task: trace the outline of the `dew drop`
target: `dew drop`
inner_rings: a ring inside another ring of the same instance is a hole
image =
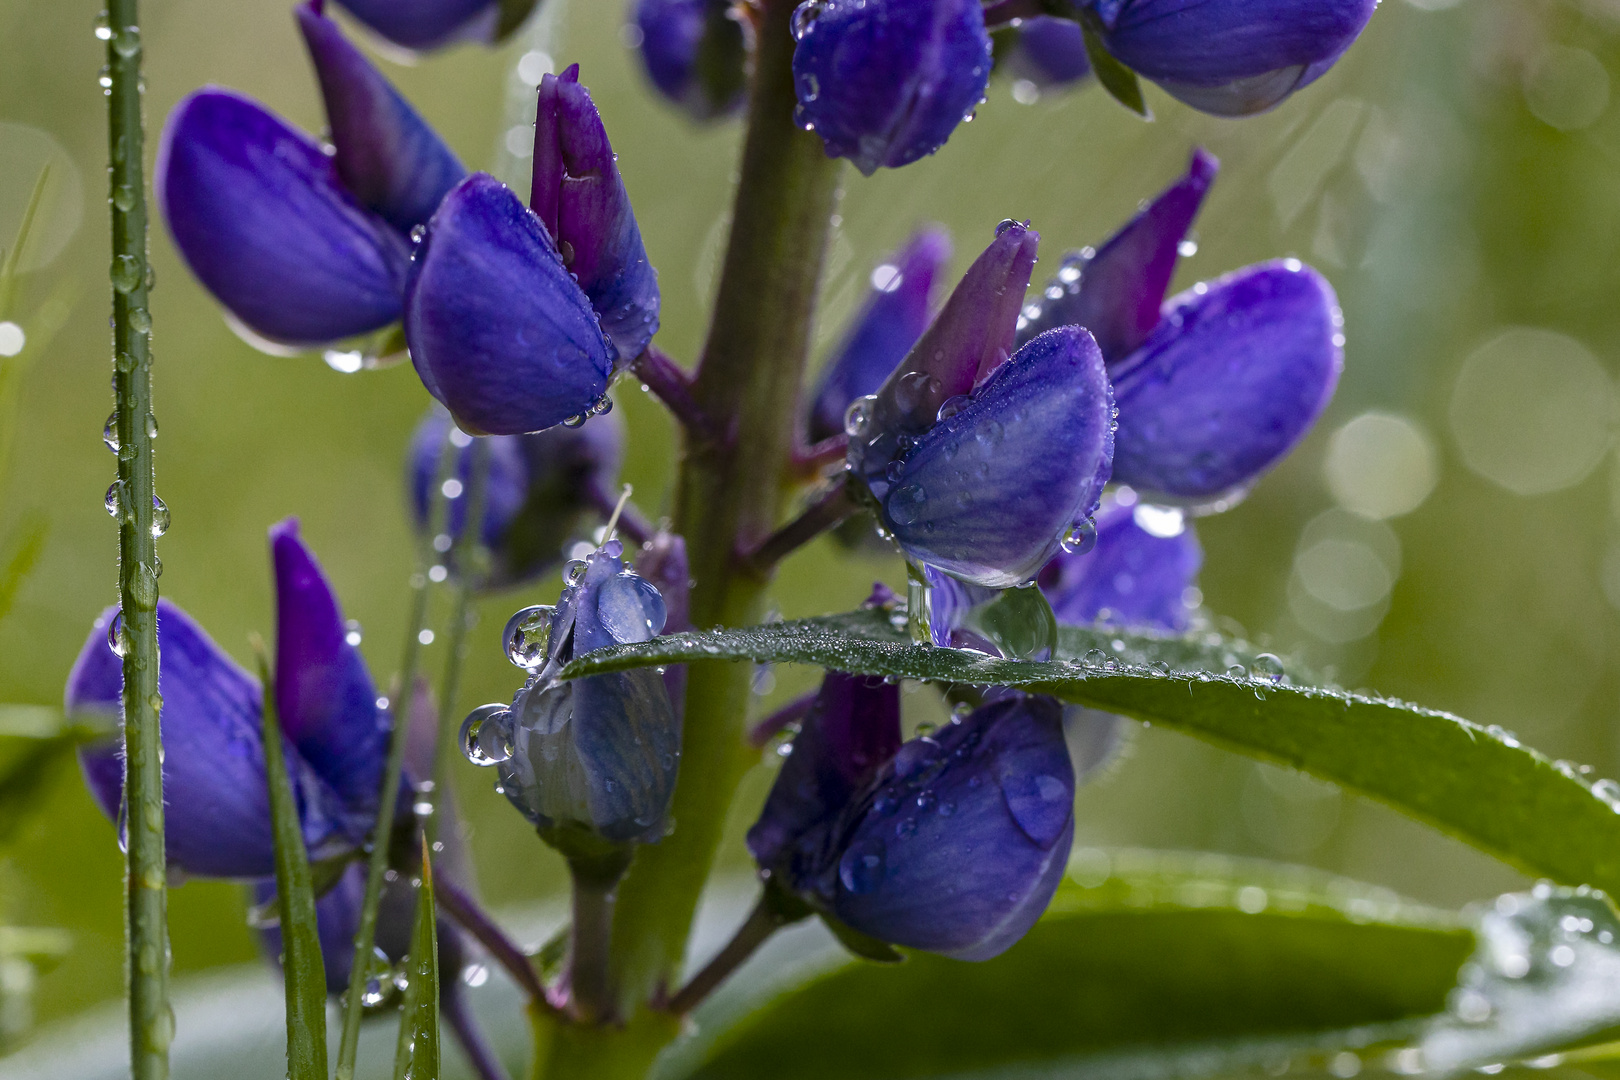
[[[128,654],[130,645],[128,633],[124,625],[122,610],[115,612],[107,627],[107,640],[109,648],[116,656],[123,657]]]
[[[795,40],[801,40],[809,31],[822,12],[822,3],[818,0],[807,0],[794,10],[791,21],[791,31]]]
[[[1226,674],[1229,678],[1237,680],[1247,680],[1249,676],[1248,669],[1241,664],[1233,664],[1227,668]]]
[[[875,395],[868,395],[854,400],[846,411],[844,422],[845,433],[851,438],[860,438],[866,434],[870,426],[873,405],[876,400]]]
[[[570,428],[579,428],[585,423],[589,416],[588,412],[569,416],[562,421],[563,426]]]
[[[108,418],[104,426],[102,434],[103,442],[112,452],[117,453],[120,447],[120,443],[117,429],[118,415],[115,410]],[[109,513],[117,514],[114,509],[109,506]]]
[[[116,520],[123,521],[127,516],[127,510],[124,497],[124,486],[122,481],[114,481],[107,490],[104,499],[104,506],[108,514]]]
[[[534,605],[517,611],[507,622],[503,636],[503,648],[510,662],[517,667],[531,671],[538,669],[545,661],[549,645],[551,623],[555,608],[547,605]]]
[[[512,757],[511,725],[512,713],[506,705],[495,703],[479,707],[467,716],[461,728],[461,740],[463,752],[469,762],[478,767],[492,767]]]
[[[171,516],[169,510],[160,498],[155,493],[152,498],[152,517],[150,531],[154,539],[162,537],[170,527]]]
[[[904,526],[915,523],[921,515],[926,496],[922,485],[915,483],[910,483],[896,489],[890,496],[887,509],[892,520],[898,525]]]
[[[850,893],[861,894],[873,892],[881,885],[886,869],[886,849],[881,839],[873,838],[859,846],[848,849],[840,860],[839,873],[841,883]]]
[[[1261,653],[1254,657],[1250,667],[1252,679],[1278,685],[1284,681],[1285,671],[1281,659],[1272,653]]]
[[[1097,539],[1097,529],[1094,519],[1089,517],[1071,526],[1064,534],[1060,541],[1060,546],[1065,553],[1076,555],[1086,554],[1095,547]]]
[[[114,258],[110,272],[110,279],[113,287],[119,294],[129,294],[137,289],[142,279],[142,269],[139,260],[134,256],[125,254]]]

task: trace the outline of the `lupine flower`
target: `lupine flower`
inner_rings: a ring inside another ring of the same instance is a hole
[[[1085,553],[1058,553],[1035,579],[1051,604],[1058,623],[1088,626],[1096,622],[1180,632],[1187,628],[1191,611],[1187,598],[1202,563],[1202,550],[1191,525],[1179,509],[1116,502],[1096,516],[1096,544]]]
[[[1221,504],[1244,492],[1304,436],[1330,400],[1343,362],[1342,319],[1332,287],[1315,271],[1292,259],[1251,266],[1163,301],[1178,253],[1218,165],[1213,158],[1196,150],[1186,176],[1160,195],[1099,250],[1066,256],[1055,279],[1020,318],[1020,339],[1030,339],[1056,325],[1077,324],[1089,328],[1103,351],[1119,412],[1112,477],[1152,500],[1196,505]]]
[[[410,253],[409,238],[466,170],[412,108],[321,11],[319,0],[308,0],[296,10],[322,88],[333,144],[332,153],[252,100],[228,90],[205,88],[182,100],[164,128],[155,174],[157,196],[176,244],[194,273],[240,324],[262,339],[295,346],[322,344],[383,328],[399,319]]]
[[[318,861],[358,850],[374,822],[389,729],[388,714],[378,707],[376,691],[317,562],[298,537],[296,522],[288,521],[271,530],[278,617],[275,697],[286,744],[286,758],[311,858]],[[159,643],[164,658],[160,676],[168,861],[180,871],[202,877],[255,878],[273,875],[275,869],[265,773],[260,683],[226,655],[182,609],[163,599],[158,609]],[[110,608],[98,621],[70,673],[66,691],[66,713],[117,713],[121,705],[122,663],[109,644],[108,626],[118,613]],[[123,762],[118,743],[90,745],[79,752],[90,793],[110,818],[121,821]]]
[[[649,640],[662,632],[668,612],[658,588],[622,563],[623,544],[611,539],[585,560],[568,564],[567,585],[556,608],[528,608],[513,617],[506,636],[509,659],[533,673],[510,706],[485,706],[469,716],[463,728],[463,743],[474,764],[497,767],[503,792],[550,842],[564,847],[580,834],[613,842],[653,842],[662,837],[680,754],[680,727],[666,687],[655,669],[641,668],[561,682],[554,675],[571,660],[601,647]]]
[[[517,3],[500,0],[337,0],[340,4],[376,33],[395,44],[411,50],[428,50],[459,42],[493,43],[521,24],[539,0],[523,0]]]
[[[1028,81],[1042,89],[1066,87],[1081,81],[1091,74],[1091,66],[1087,55],[1080,25],[1073,20],[1051,16],[1037,16],[1024,19],[1016,29],[1012,44],[1005,58],[1001,61],[1014,76]]]
[[[462,430],[479,435],[511,435],[537,431],[606,410],[607,384],[616,367],[635,359],[658,328],[659,292],[601,120],[578,78],[577,64],[558,76],[545,75],[540,87],[530,210],[506,187],[486,174],[473,174],[449,193],[428,225],[407,283],[405,330],[415,367],[429,391],[448,408]]]
[[[690,612],[690,568],[684,538],[668,531],[660,531],[644,546],[637,559],[635,571],[656,588],[665,603],[666,615],[662,633],[677,633],[691,629]],[[663,679],[672,704],[677,724],[683,720],[686,682],[686,664],[672,664],[664,667]]]
[[[937,151],[983,99],[992,64],[992,51],[980,0],[805,0],[794,13],[794,31],[798,41],[793,60],[798,122],[820,135],[830,157],[847,157],[867,176],[881,166],[897,168]]]
[[[597,416],[580,428],[557,427],[524,436],[491,436],[485,442],[489,454],[485,506],[481,538],[492,558],[488,587],[501,588],[527,581],[561,562],[566,544],[580,535],[592,517],[611,509],[623,450],[624,428],[616,413]],[[410,510],[418,532],[428,527],[429,489],[436,476],[447,434],[457,442],[452,476],[464,493],[469,482],[472,462],[471,438],[449,430],[451,420],[436,408],[420,422],[411,442],[408,476]],[[449,502],[448,534],[459,538],[465,527],[468,500],[464,495]]]
[[[699,120],[709,120],[736,112],[746,100],[746,44],[741,23],[729,17],[731,0],[633,0],[632,17],[640,38],[640,55],[652,84],[664,95]]]
[[[847,408],[858,398],[876,393],[926,329],[932,312],[934,285],[950,256],[949,236],[935,227],[919,230],[902,250],[875,268],[871,278],[871,289],[862,308],[849,325],[839,349],[825,367],[814,394],[807,421],[808,436],[816,442],[843,432]]]
[[[940,314],[875,396],[857,402],[846,417],[851,471],[874,501],[881,525],[910,558],[982,586],[1003,588],[1030,580],[1076,526],[1095,510],[1113,457],[1112,396],[1096,344],[1086,331],[1068,326],[1030,341],[1012,357],[1018,305],[1034,262],[1038,235],[1009,220],[962,280]]]
[[[1215,115],[1240,116],[1267,110],[1324,74],[1360,34],[1378,4],[1375,0],[1078,0],[1087,15],[1095,18],[1102,44],[1117,60],[1193,107]]]
[[[1018,694],[990,703],[932,735],[900,742],[898,688],[877,678],[829,672],[747,841],[751,852],[769,877],[834,923],[881,941],[969,960],[989,959],[1013,945],[1043,913],[1064,873],[1073,833],[1074,775],[1064,743],[1057,702]]]

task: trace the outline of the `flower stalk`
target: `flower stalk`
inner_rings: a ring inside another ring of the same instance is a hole
[[[155,540],[166,525],[166,512],[157,516],[152,441],[156,428],[152,417],[147,204],[145,199],[142,52],[137,0],[109,0],[103,36],[107,43],[106,87],[108,100],[112,310],[118,473],[112,505],[119,522],[119,569],[126,762],[125,801],[128,822],[126,900],[132,1077],[136,1080],[163,1080],[169,1075],[168,1054],[174,1031],[168,999],[169,952],[166,915],[166,873],[157,626],[158,572]]]

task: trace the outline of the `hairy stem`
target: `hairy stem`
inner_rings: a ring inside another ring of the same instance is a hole
[[[119,517],[119,589],[122,608],[124,733],[126,752],[128,989],[133,1080],[163,1080],[169,1075],[168,1054],[174,1031],[168,1000],[169,951],[166,918],[166,867],[160,726],[159,661],[156,614],[158,589],[154,518],[155,485],[152,440],[155,427],[152,419],[147,206],[145,202],[142,52],[137,0],[108,0],[107,49],[112,308],[118,460],[115,508]]]
[[[775,932],[790,921],[775,908],[768,894],[760,900],[748,918],[724,947],[668,1001],[666,1008],[677,1015],[685,1015],[693,1009],[751,956]]]
[[[581,1024],[598,1024],[612,1018],[615,1012],[611,989],[610,956],[613,928],[614,892],[626,862],[613,860],[569,859],[572,884],[572,911],[567,979],[570,1014]]]
[[[768,579],[738,567],[735,552],[754,548],[776,529],[784,503],[783,475],[791,450],[814,305],[837,191],[840,163],[826,157],[819,137],[795,127],[790,22],[795,0],[764,0],[758,10],[758,33],[748,125],[731,230],[712,326],[691,391],[697,406],[727,438],[719,442],[686,437],[674,526],[685,537],[694,580],[690,622],[698,628],[758,622]],[[697,902],[715,856],[728,807],[749,753],[741,726],[747,711],[751,672],[747,666],[714,662],[690,664],[680,778],[674,798],[675,831],[659,843],[642,847],[620,891],[615,923],[614,956],[621,1007],[630,1015],[671,980],[682,959]]]
[[[448,503],[442,491],[457,456],[449,435],[456,429],[452,426],[441,450],[429,501],[428,525],[418,545],[417,568],[410,580],[410,611],[395,699],[392,703],[393,721],[377,815],[372,832],[366,886],[354,948],[349,991],[344,1000],[344,1020],[335,1073],[337,1080],[353,1080],[366,973],[370,970],[383,882],[388,863],[408,733],[411,695],[414,687],[420,647],[420,633],[426,617],[428,594],[428,570],[436,557],[431,541],[445,530]]]

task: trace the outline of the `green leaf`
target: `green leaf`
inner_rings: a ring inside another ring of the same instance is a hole
[[[19,264],[49,180],[50,168],[49,163],[40,170],[13,243],[0,262],[0,318],[9,315],[14,297]]]
[[[265,760],[274,840],[287,1031],[286,1055],[289,1080],[327,1080],[326,1013],[326,979],[319,939],[311,870],[304,843],[296,802],[287,770],[268,660],[260,651],[259,664],[262,683]]]
[[[43,515],[31,514],[24,518],[20,528],[20,537],[7,555],[0,562],[0,619],[4,619],[9,612],[22,583],[35,566],[43,550],[48,524]]]
[[[408,981],[404,996],[395,1061],[395,1080],[438,1080],[440,1067],[439,1020],[439,979],[432,869],[424,839],[422,850],[422,874],[409,959]]]
[[[1087,57],[1100,84],[1117,101],[1146,120],[1153,120],[1153,113],[1146,105],[1138,76],[1112,56],[1103,44],[1097,17],[1088,10],[1079,18]]]
[[[1556,763],[1521,745],[1511,734],[1396,700],[1282,683],[1246,673],[1249,666],[1263,671],[1259,657],[1250,657],[1242,675],[1220,674],[1231,660],[1243,665],[1245,647],[1208,634],[1177,638],[1099,630],[1066,630],[1060,635],[1058,658],[1048,663],[1002,660],[969,651],[914,645],[885,610],[867,611],[732,630],[682,633],[589,653],[563,668],[564,679],[642,665],[718,659],[804,663],[851,672],[945,682],[1014,686],[1190,734],[1237,752],[1296,768],[1381,802],[1496,856],[1527,873],[1570,884],[1589,884],[1620,896],[1620,784],[1587,782],[1569,763]]]
[[[495,37],[497,42],[501,42],[522,27],[530,15],[538,6],[539,0],[498,0],[498,19]]]
[[[1047,914],[1021,943],[999,957],[979,965],[916,953],[904,964],[886,967],[845,959],[833,961],[784,990],[760,985],[786,965],[759,961],[696,1013],[696,1033],[672,1054],[659,1078],[870,1078],[1106,1075],[1111,1080],[1194,1076],[1399,1043],[1442,1008],[1475,938],[1454,916],[1403,902],[1386,892],[1313,871],[1214,856],[1082,851]]]

